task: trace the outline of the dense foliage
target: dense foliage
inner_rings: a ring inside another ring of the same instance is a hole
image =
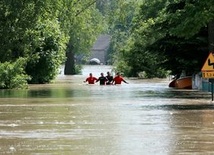
[[[64,74],[68,75],[72,75],[77,73],[78,71],[75,67],[76,57],[81,57],[82,60],[89,56],[89,55],[91,48],[97,37],[100,33],[105,27],[105,21],[103,25],[103,18],[101,14],[96,7],[96,1],[94,0],[84,0],[86,1],[81,1],[77,3],[72,2],[73,6],[67,9],[68,13],[67,14],[69,18],[66,20],[70,21],[68,26],[67,24],[66,29],[68,29],[69,39],[70,37],[66,51],[66,55],[67,59],[66,60]]]
[[[54,79],[59,72],[59,69],[64,62],[74,62],[70,66],[66,65],[69,71],[75,68],[75,55],[81,53],[89,53],[91,47],[96,37],[102,29],[101,23],[102,19],[101,13],[96,8],[95,0],[86,0],[82,1],[78,0],[27,0],[29,1],[22,0],[18,1],[6,0],[0,1],[0,37],[2,38],[0,41],[1,48],[0,49],[0,62],[7,65],[9,69],[5,68],[5,65],[1,65],[1,70],[10,70],[9,64],[13,65],[14,61],[24,58],[26,63],[22,64],[23,74],[32,77],[30,78],[26,78],[22,76],[24,81],[30,83],[47,83]],[[12,88],[8,85],[1,88]],[[72,57],[65,53],[72,53]],[[11,78],[10,74],[6,75]],[[2,82],[5,84],[10,84]]]
[[[31,48],[31,52],[29,56],[26,68],[26,73],[32,77],[30,81],[28,82],[33,83],[47,83],[54,79],[57,75],[59,72],[59,67],[62,63],[65,58],[65,45],[62,39],[65,38],[61,32],[58,24],[54,24],[58,22],[56,21],[52,21],[46,20],[48,21],[43,21],[43,23],[38,23],[36,30],[35,30],[28,32],[30,36],[31,36],[35,39],[32,39],[31,44],[33,48]]]
[[[24,70],[22,70],[32,78],[24,79],[31,83],[41,83],[50,82],[55,76],[58,71],[59,66],[63,62],[62,55],[63,50],[60,45],[66,44],[65,40],[63,37],[63,31],[59,30],[59,25],[57,21],[53,17],[52,12],[47,12],[51,10],[47,8],[51,6],[50,1],[39,1],[33,0],[27,1],[5,1],[0,2],[1,10],[1,14],[0,18],[1,26],[1,31],[0,35],[2,39],[0,42],[2,48],[0,50],[0,62],[11,63],[17,60],[21,57],[25,58],[27,63],[25,63]]]
[[[30,80],[30,77],[26,74],[25,73],[24,69],[26,62],[26,60],[22,58],[21,58],[17,60],[16,61],[11,63],[9,62],[0,63],[0,89],[5,89],[22,88],[27,88],[27,80]]]
[[[173,74],[179,74],[183,69],[190,75],[199,72],[209,52],[208,45],[211,41],[207,38],[214,38],[207,35],[212,36],[208,28],[209,23],[214,19],[213,1],[209,0],[204,1],[186,0],[174,0],[170,1],[166,0],[152,0],[150,1],[142,1],[142,5],[138,6],[140,10],[137,16],[132,19],[132,25],[128,32],[126,30],[120,31],[120,35],[125,34],[127,38],[117,51],[114,51],[117,59],[117,67],[129,76],[136,76],[143,71],[148,78],[157,77],[164,77],[169,70]],[[120,41],[116,44],[122,43]],[[210,28],[214,30],[214,27]],[[130,2],[131,5],[134,5]]]
[[[47,83],[54,79],[58,73],[61,65],[65,62],[65,68],[64,73],[70,75],[78,73],[76,66],[76,58],[80,56],[82,60],[89,55],[90,50],[99,33],[107,33],[111,35],[111,43],[108,55],[111,63],[117,66],[117,70],[121,71],[128,76],[137,76],[141,73],[147,77],[164,77],[169,70],[173,74],[179,74],[183,69],[190,75],[199,71],[209,51],[214,50],[214,15],[213,0],[198,1],[198,0],[138,0],[134,1],[130,0],[71,0],[22,0],[18,1],[6,0],[0,1],[0,52],[1,88],[12,88],[24,86],[28,83]],[[20,63],[20,67],[16,66]],[[6,77],[4,81],[3,76]]]

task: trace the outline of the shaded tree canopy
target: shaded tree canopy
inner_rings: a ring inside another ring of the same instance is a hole
[[[0,52],[0,63],[14,62],[22,57],[25,58],[25,65],[20,66],[30,78],[24,78],[30,83],[47,83],[54,79],[59,72],[59,68],[66,60],[66,48],[68,52],[69,47],[73,47],[70,52],[74,54],[81,53],[85,53],[86,56],[89,52],[91,47],[97,36],[103,28],[102,23],[102,16],[96,7],[96,0],[31,0],[27,1],[23,0],[18,1],[6,0],[2,0],[0,3],[0,36],[1,38],[0,43],[1,47]],[[76,64],[72,64],[71,69]]]
[[[140,10],[137,16],[132,19],[133,25],[131,29],[131,34],[126,41],[126,45],[125,48],[120,48],[119,56],[121,60],[118,67],[125,71],[130,76],[137,76],[139,72],[145,71],[148,77],[161,77],[170,70],[172,74],[179,74],[182,70],[186,70],[189,75],[199,72],[209,52],[209,32],[208,25],[214,18],[213,1],[209,0],[205,1],[189,0],[174,0],[170,1],[164,0],[152,0],[143,2],[140,6]]]
[[[149,1],[141,0],[132,1],[116,0],[31,0],[27,1],[23,0],[18,1],[6,0],[0,1],[0,46],[0,61],[3,67],[10,66],[6,63],[21,62],[20,74],[30,83],[47,83],[54,79],[59,71],[59,67],[65,62],[67,69],[64,71],[69,74],[76,74],[75,55],[81,55],[87,57],[93,44],[97,37],[101,32],[111,34],[111,45],[108,53],[112,63],[117,66],[117,70],[123,72],[129,76],[136,76],[141,72],[145,72],[147,77],[164,77],[169,70],[173,74],[177,74],[185,69],[189,74],[199,72],[209,52],[214,49],[214,19],[214,0],[208,0],[203,1],[195,0],[151,0]]]

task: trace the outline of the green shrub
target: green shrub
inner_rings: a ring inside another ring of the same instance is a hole
[[[77,74],[81,74],[82,69],[82,65],[78,64],[75,64],[75,73]]]
[[[59,73],[59,70],[62,63],[65,59],[65,45],[66,39],[65,37],[60,30],[60,28],[57,22],[47,20],[47,21],[38,24],[38,29],[35,31],[31,31],[29,36],[32,36],[32,49],[30,58],[28,60],[26,68],[26,73],[31,76],[31,80],[27,81],[30,83],[37,84],[42,84],[51,82]]]
[[[115,67],[114,71],[117,72],[123,73],[124,76],[129,76],[130,74],[130,72],[131,68],[127,65],[128,64],[124,61],[121,60],[115,63],[116,69]]]
[[[10,62],[0,63],[0,89],[5,89],[22,88],[27,88],[28,84],[27,85],[27,80],[31,79],[30,78],[25,72],[24,70],[26,63],[26,59],[22,58],[19,58],[18,60],[12,63]]]

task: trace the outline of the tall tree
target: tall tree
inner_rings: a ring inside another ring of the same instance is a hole
[[[214,2],[210,0],[205,1],[183,0],[174,0],[170,1],[164,0],[153,0],[149,1],[145,1],[141,7],[141,10],[136,18],[131,37],[127,42],[127,46],[121,50],[123,54],[122,58],[129,69],[130,76],[136,76],[138,72],[145,71],[151,77],[157,76],[161,75],[162,70],[171,70],[175,73],[179,73],[182,70],[188,70],[190,74],[200,70],[201,65],[208,52],[208,36],[207,25],[213,20],[214,12],[212,7]]]
[[[111,59],[111,63],[115,64],[113,65],[118,65],[123,66],[123,64],[120,64],[121,60],[120,52],[119,52],[121,48],[125,46],[126,42],[126,40],[130,37],[131,31],[133,24],[132,20],[139,10],[139,7],[142,2],[142,0],[132,1],[116,0],[118,1],[110,0],[109,0],[107,4],[108,5],[106,13],[106,15],[105,15],[108,20],[109,31],[107,32],[111,35],[111,39],[110,48],[108,52],[108,55],[113,56],[109,59]],[[118,63],[119,61],[119,65]]]
[[[102,17],[100,13],[96,8],[96,0],[88,0],[82,1],[78,0],[80,1],[71,1],[71,5],[67,6],[66,9],[68,15],[66,15],[70,23],[67,27],[70,39],[67,45],[66,55],[67,57],[65,64],[64,74],[67,75],[71,75],[76,74],[75,65],[75,55],[81,53],[89,53],[90,49],[91,49],[92,45],[100,32],[102,31],[102,27],[101,25],[102,21]]]
[[[4,0],[0,1],[0,38],[1,36],[0,45],[1,45],[0,52],[0,61],[2,62],[12,60],[14,60],[21,56],[25,56],[25,49],[28,44],[28,43],[25,37],[26,33],[29,29],[33,29],[39,17],[43,12],[42,7],[42,2],[40,1],[32,0],[26,1],[22,0],[18,1],[7,0]]]
[[[62,55],[63,47],[65,42],[58,23],[57,19],[58,5],[57,1],[45,0],[31,0],[27,1],[23,0],[18,1],[8,0],[2,0],[0,3],[0,37],[2,38],[0,41],[1,48],[0,51],[0,62],[12,62],[22,57],[26,58],[27,63],[26,70],[27,74],[31,76],[31,80],[28,82],[38,83],[42,83],[49,82],[56,76],[58,72],[58,68],[61,63],[63,59]],[[25,67],[24,65],[20,65],[20,67]]]

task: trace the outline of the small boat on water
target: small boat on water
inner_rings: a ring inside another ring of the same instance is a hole
[[[175,87],[175,84],[177,79],[173,79],[169,84],[169,87]]]
[[[175,85],[176,88],[185,89],[192,89],[192,76],[185,76],[187,77],[183,77],[176,80]]]
[[[90,65],[100,65],[100,60],[97,58],[92,58],[89,62]]]
[[[192,76],[185,76],[187,77],[183,77],[176,79],[174,79],[174,80],[170,82],[169,87],[174,87],[180,89],[192,89]]]

